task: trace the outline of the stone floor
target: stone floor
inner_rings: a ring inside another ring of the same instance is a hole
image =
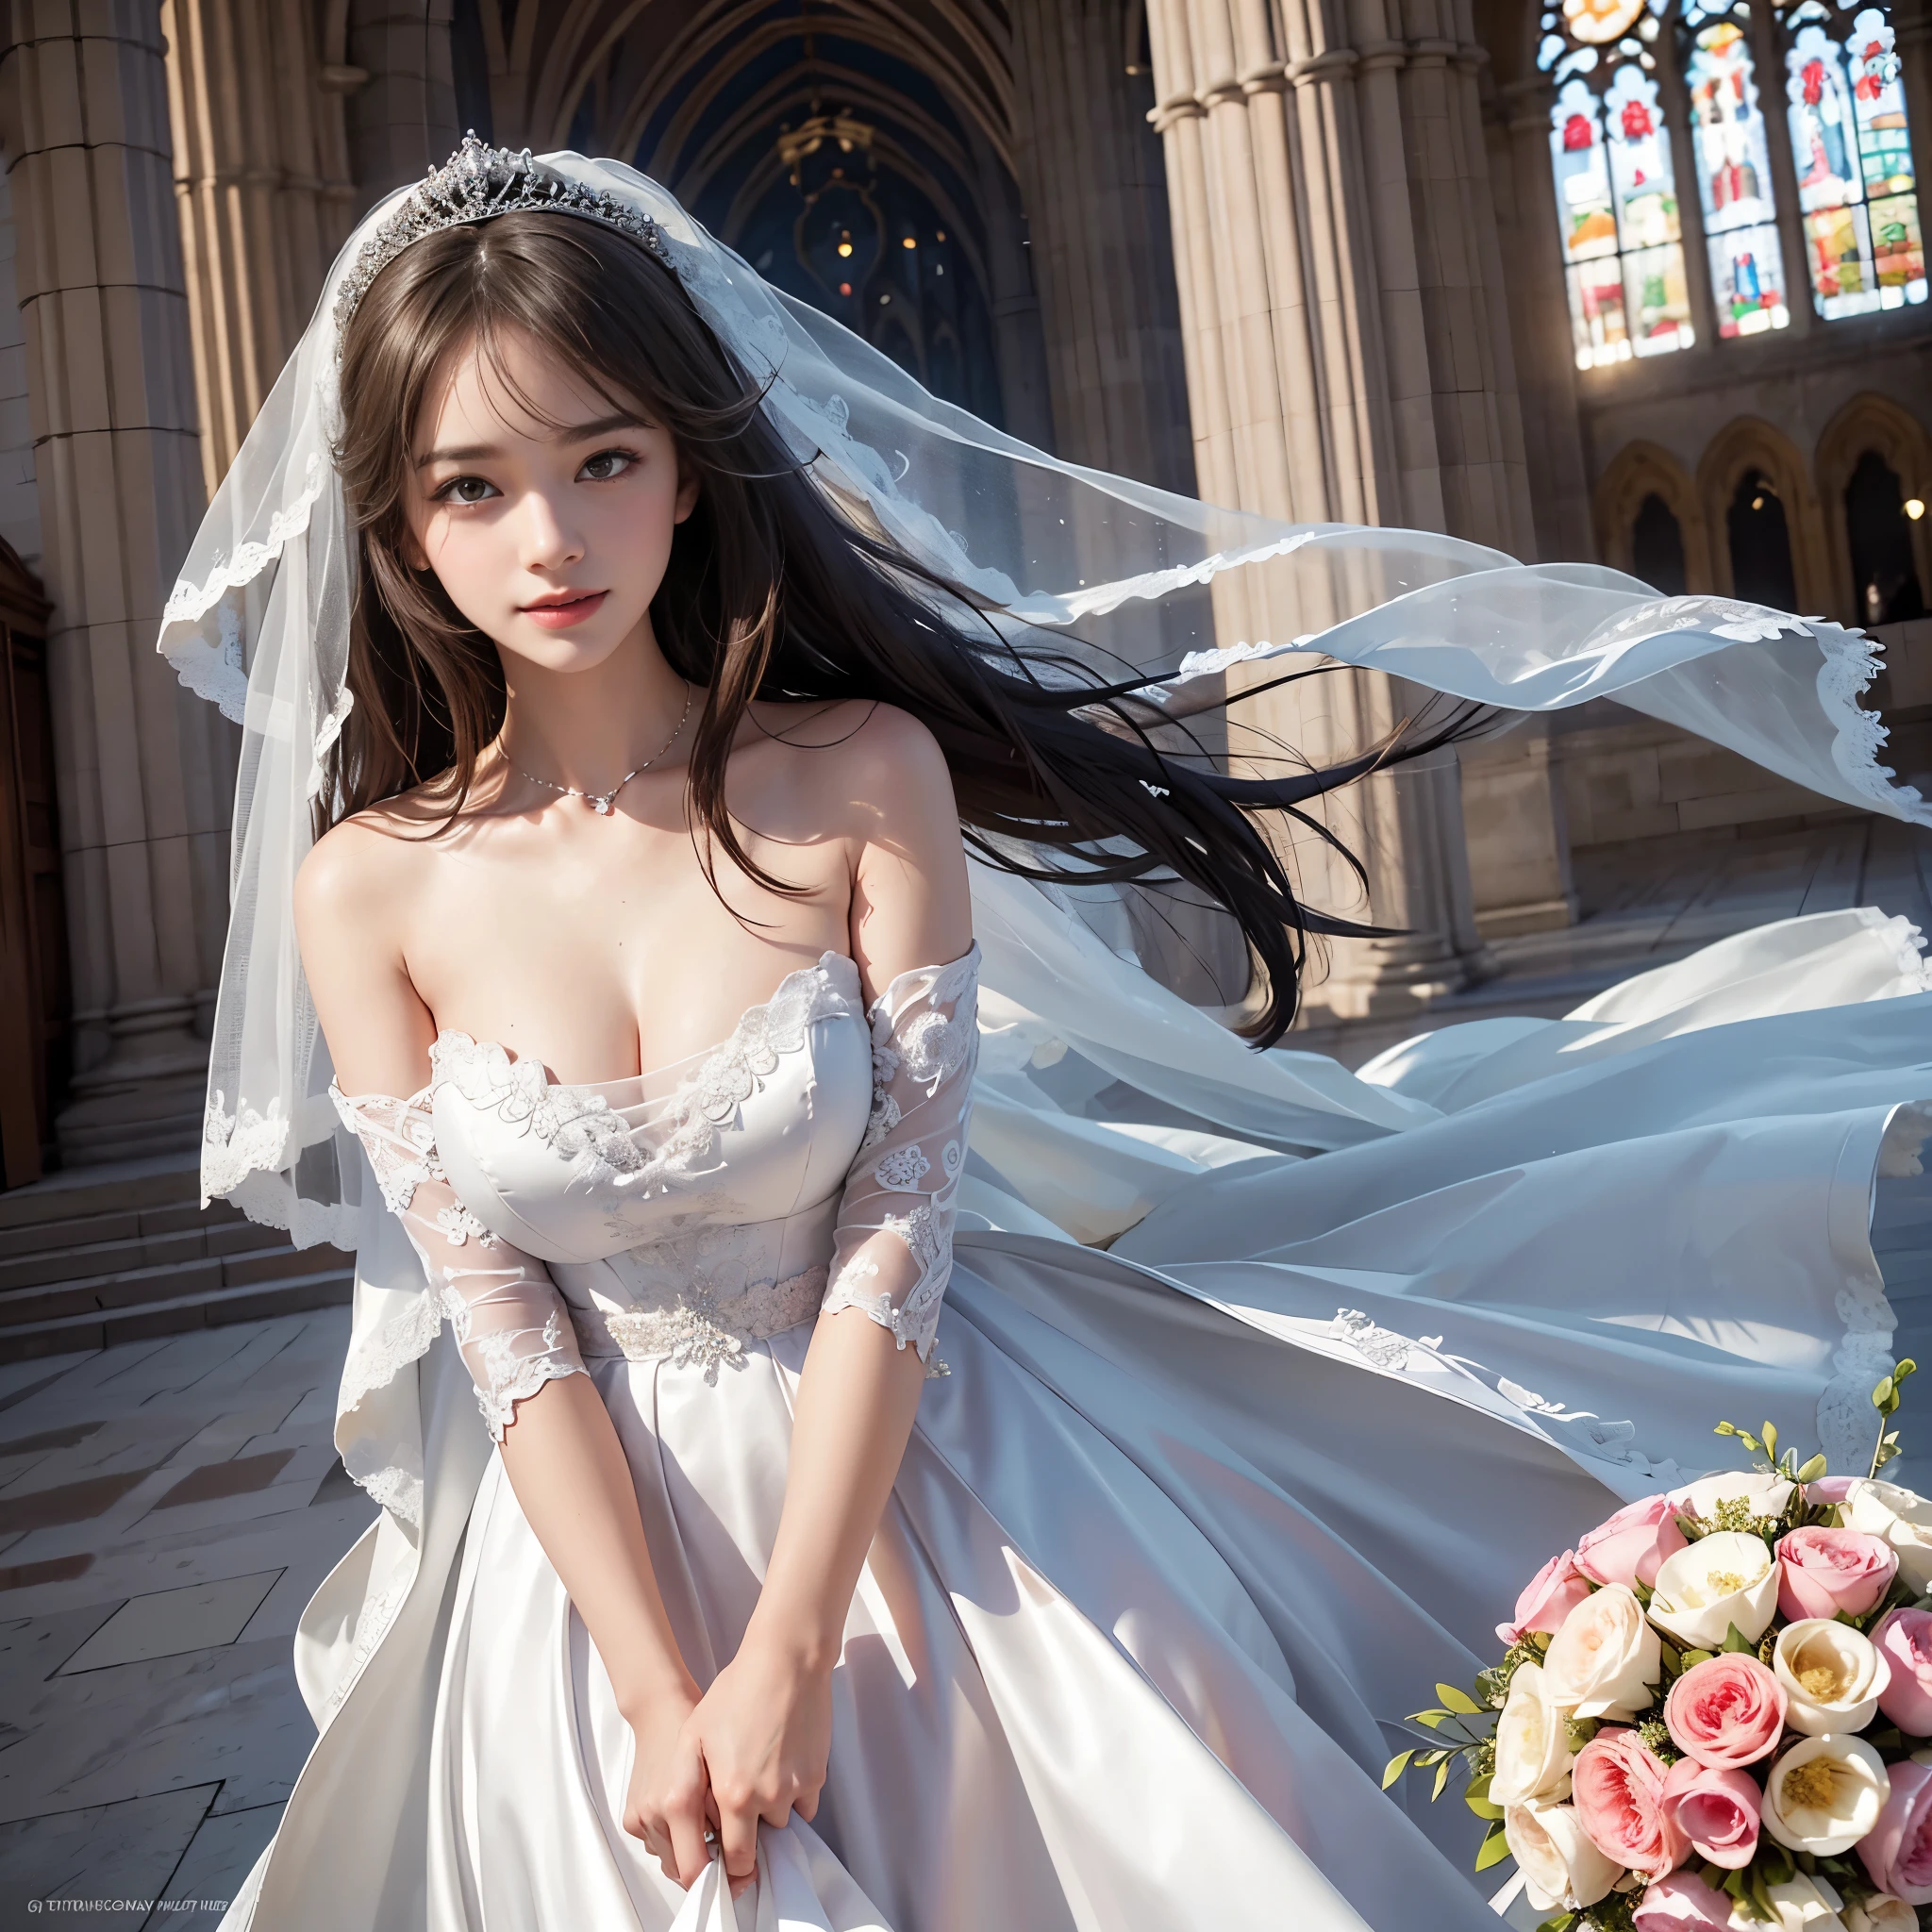
[[[272,1831],[314,1735],[291,1672],[291,1639],[301,1606],[375,1513],[340,1468],[329,1440],[349,1311],[336,1308],[0,1368],[0,1927],[26,1926],[36,1901],[63,1900],[59,1924],[92,1928],[211,1928]]]

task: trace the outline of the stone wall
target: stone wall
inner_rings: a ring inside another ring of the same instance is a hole
[[[9,176],[0,172],[0,535],[38,575],[42,569],[41,513],[36,478],[25,333],[19,309],[15,267],[16,240]]]

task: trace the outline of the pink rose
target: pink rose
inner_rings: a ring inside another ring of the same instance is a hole
[[[1888,1591],[1898,1568],[1898,1552],[1877,1536],[1851,1530],[1808,1526],[1790,1531],[1775,1547],[1781,1568],[1777,1607],[1790,1623],[1817,1617],[1829,1620],[1840,1613],[1857,1618],[1874,1608]]]
[[[1632,1729],[1617,1727],[1600,1731],[1578,1754],[1572,1772],[1573,1800],[1585,1833],[1607,1857],[1648,1878],[1661,1878],[1688,1857],[1689,1840],[1667,1814],[1663,1803],[1667,1770]]]
[[[1932,1613],[1902,1607],[1890,1611],[1870,1632],[1871,1640],[1890,1668],[1890,1681],[1878,1699],[1881,1711],[1902,1731],[1913,1737],[1932,1737]]]
[[[1874,1885],[1912,1906],[1932,1903],[1932,1768],[1906,1760],[1890,1767],[1890,1794],[1871,1832],[1855,1847]]]
[[[1660,1562],[1688,1543],[1677,1524],[1678,1507],[1666,1495],[1659,1494],[1626,1506],[1580,1540],[1575,1552],[1576,1568],[1596,1583],[1654,1586]]]
[[[1699,1856],[1727,1870],[1741,1869],[1750,1863],[1758,1842],[1762,1792],[1749,1773],[1739,1769],[1713,1770],[1686,1756],[1668,1770],[1662,1802],[1664,1813]]]
[[[1672,1740],[1688,1757],[1712,1770],[1735,1770],[1765,1757],[1774,1748],[1783,1730],[1788,1709],[1788,1694],[1773,1672],[1747,1652],[1716,1655],[1679,1675],[1666,1698],[1664,1715]]]
[[[1526,1632],[1539,1631],[1553,1634],[1559,1629],[1573,1608],[1592,1592],[1591,1583],[1576,1567],[1575,1552],[1567,1550],[1548,1561],[1524,1590],[1516,1603],[1514,1623],[1496,1625],[1498,1640],[1507,1645],[1516,1644]]]
[[[1689,1871],[1676,1871],[1650,1884],[1633,1913],[1635,1932],[1728,1932],[1732,1923],[1732,1902]]]

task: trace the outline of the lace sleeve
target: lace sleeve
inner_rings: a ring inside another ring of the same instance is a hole
[[[915,969],[895,978],[872,1008],[873,1105],[867,1131],[844,1183],[824,1312],[855,1307],[891,1331],[902,1348],[910,1343],[934,1374],[933,1351],[941,1302],[951,1272],[958,1190],[964,1159],[973,1075],[977,1058],[976,991],[979,957],[977,946],[947,967]]]
[[[329,1091],[339,1113],[366,1150],[386,1204],[399,1217],[426,1270],[429,1294],[449,1321],[477,1391],[478,1405],[495,1441],[501,1441],[517,1402],[533,1394],[549,1379],[585,1372],[561,1298],[542,1263],[500,1240],[458,1198],[438,1159],[427,1090],[405,1101],[383,1095],[345,1096],[332,1084]]]

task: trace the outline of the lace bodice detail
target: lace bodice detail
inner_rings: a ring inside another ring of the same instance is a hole
[[[444,1032],[432,1047],[430,1086],[408,1099],[334,1096],[362,1144],[385,1204],[399,1216],[426,1272],[425,1296],[391,1354],[411,1360],[450,1318],[493,1434],[500,1438],[519,1401],[600,1355],[698,1368],[708,1381],[742,1361],[749,1345],[831,1309],[857,1308],[914,1348],[935,1374],[934,1341],[945,1284],[976,1044],[977,949],[955,963],[900,974],[867,1013],[853,960],[834,954],[788,976],[769,1002],[746,1011],[724,1042],[669,1069],[602,1084],[553,1085],[540,1063],[461,1033]]]
[[[340,1116],[361,1141],[388,1208],[399,1217],[426,1271],[425,1310],[448,1320],[476,1388],[479,1407],[493,1438],[500,1441],[518,1402],[533,1394],[548,1380],[585,1371],[560,1293],[542,1264],[498,1238],[454,1192],[437,1154],[429,1089],[403,1100],[382,1095],[346,1096],[332,1083],[330,1092]]]
[[[919,969],[895,978],[870,1011],[874,1094],[867,1127],[841,1195],[825,1310],[858,1307],[891,1330],[902,1348],[909,1343],[931,1367],[941,1302],[952,1267],[952,1243],[978,1042],[976,1008],[977,948],[947,967]]]

